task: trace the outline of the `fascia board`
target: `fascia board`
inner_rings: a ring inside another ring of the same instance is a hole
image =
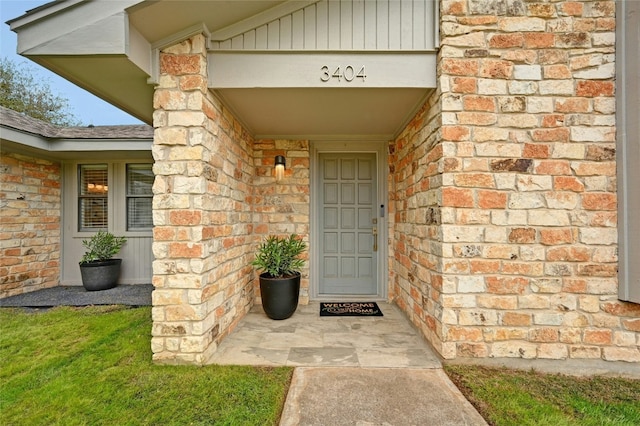
[[[136,140],[130,139],[67,139],[49,138],[34,134],[18,130],[5,126],[0,126],[3,140],[34,149],[50,153],[70,152],[117,151],[151,151],[153,140],[149,139]]]
[[[126,28],[126,52],[129,59],[132,62],[147,74],[152,76],[153,68],[152,60],[153,56],[153,52],[150,43],[138,32],[136,28],[131,25],[127,19]]]
[[[45,137],[35,134],[26,132],[2,125],[0,126],[1,132],[1,138],[3,141],[7,141],[39,150],[48,151],[50,150],[49,139]]]
[[[43,5],[32,10],[27,11],[24,15],[17,17],[7,21],[6,24],[10,25],[11,29],[18,28],[28,25],[50,16],[81,3],[86,0],[61,0],[54,2],[50,2]]]
[[[74,1],[63,1],[59,6],[46,8],[35,13],[29,13],[20,18],[9,21],[10,29],[18,34],[18,42],[17,51],[21,54],[32,51],[40,46],[49,44],[53,40],[64,39],[67,35],[72,34],[81,29],[90,29],[96,24],[116,15],[120,21],[126,19],[125,9],[139,3],[139,0],[87,1]],[[100,41],[95,39],[103,34],[90,35],[84,39],[82,45],[91,45]],[[123,26],[119,24],[119,30],[124,32]],[[120,37],[124,39],[124,33]],[[104,32],[104,28],[99,31]],[[78,44],[78,39],[74,40]]]
[[[151,151],[153,140],[112,139],[108,140],[98,139],[84,139],[80,140],[74,139],[59,139],[51,142],[50,147],[50,152],[74,152],[117,151]]]
[[[44,42],[27,50],[20,51],[20,53],[26,56],[39,55],[102,55],[127,54],[127,49],[128,41],[126,37],[128,32],[126,27],[127,23],[126,14],[123,12],[104,19],[82,28],[77,28],[59,37]],[[84,41],[78,44],[78,40]]]

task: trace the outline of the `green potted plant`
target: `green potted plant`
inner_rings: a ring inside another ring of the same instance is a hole
[[[115,259],[113,258],[120,250],[126,241],[126,237],[117,237],[112,233],[105,231],[99,231],[89,239],[81,241],[86,251],[79,263],[83,285],[87,291],[95,291],[108,289],[116,286],[119,276],[122,259]]]
[[[307,247],[306,243],[295,233],[287,237],[269,236],[262,242],[252,263],[261,273],[259,277],[262,305],[265,312],[270,319],[280,320],[289,318],[297,308],[299,298],[301,271],[306,261],[301,257]]]

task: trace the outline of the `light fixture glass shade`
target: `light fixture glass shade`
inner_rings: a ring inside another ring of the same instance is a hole
[[[286,162],[284,156],[279,155],[275,157],[275,173],[276,181],[278,182],[282,180],[284,176],[285,166]]]

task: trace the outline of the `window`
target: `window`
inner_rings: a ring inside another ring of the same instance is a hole
[[[108,228],[108,170],[106,164],[98,164],[96,165],[80,165],[78,168],[79,183],[78,188],[78,200],[79,222],[78,227],[79,231],[91,231]]]
[[[107,230],[111,232],[120,234],[124,232],[141,232],[146,235],[153,229],[152,208],[154,176],[151,163],[126,163],[111,161],[104,164],[77,164],[77,171],[77,210],[78,214],[77,223],[78,232],[94,232],[100,230]]]
[[[154,177],[151,164],[128,164],[126,170],[126,190],[127,230],[131,231],[148,230],[152,228],[152,188]]]

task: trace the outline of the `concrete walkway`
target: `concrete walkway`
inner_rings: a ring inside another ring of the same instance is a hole
[[[328,425],[396,425],[400,426],[419,425],[486,425],[485,421],[450,381],[442,369],[407,369],[329,368],[312,368],[303,367],[296,368],[280,422],[280,426],[309,425],[323,426]]]
[[[319,317],[319,303],[300,306],[291,318],[281,321],[269,320],[258,305],[242,320],[236,330],[226,337],[210,361],[215,364],[225,364],[267,366],[296,366],[280,423],[284,426],[303,425],[399,425],[486,425],[485,421],[446,376],[439,358],[396,306],[378,302],[384,317]]]

